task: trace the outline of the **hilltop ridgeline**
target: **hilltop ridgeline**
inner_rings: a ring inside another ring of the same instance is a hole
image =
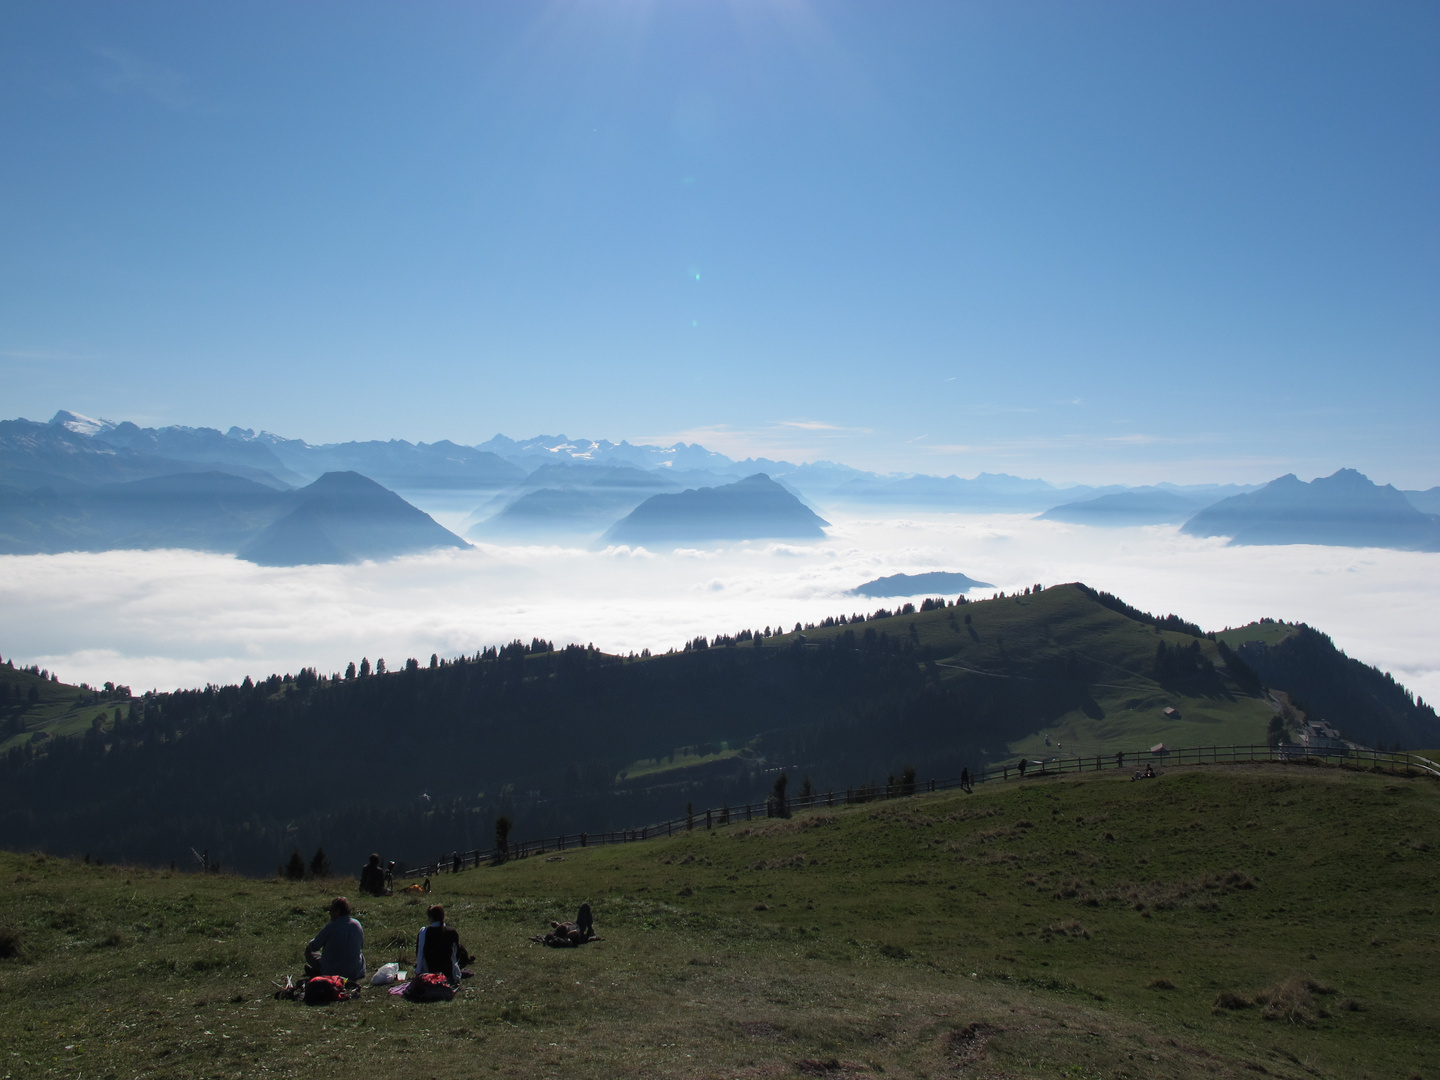
[[[775,627],[695,640],[665,656],[620,657],[536,640],[450,660],[410,661],[388,674],[366,661],[343,676],[323,676],[311,669],[255,682],[117,700],[51,682],[38,706],[75,735],[38,740],[27,695],[36,675],[4,669],[9,730],[0,765],[0,845],[162,863],[206,847],[227,866],[268,872],[295,847],[323,847],[348,866],[374,847],[421,853],[487,847],[495,815],[509,813],[528,836],[624,828],[670,817],[687,803],[715,806],[761,801],[779,767],[825,791],[877,782],[909,765],[922,777],[947,777],[1014,754],[1109,753],[1153,744],[1260,743],[1293,735],[1260,684],[1286,689],[1294,708],[1334,722],[1350,737],[1373,744],[1434,745],[1440,738],[1434,711],[1382,674],[1343,656],[1321,636],[1271,621],[1210,636],[1177,616],[1154,617],[1082,585],[1065,585],[972,603],[943,601],[830,619],[785,633]],[[315,783],[317,761],[331,774],[362,778],[353,786]]]

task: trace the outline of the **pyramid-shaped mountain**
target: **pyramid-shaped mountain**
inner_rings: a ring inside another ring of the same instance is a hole
[[[604,535],[608,543],[664,545],[757,539],[806,539],[823,537],[827,522],[804,505],[795,495],[762,472],[731,484],[655,495],[644,501]]]
[[[265,566],[355,562],[381,559],[443,547],[466,547],[470,546],[393,492],[355,472],[329,472],[291,496],[297,503],[292,511],[273,522],[237,552],[239,557]]]

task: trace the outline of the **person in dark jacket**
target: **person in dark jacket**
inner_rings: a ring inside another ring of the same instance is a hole
[[[347,897],[335,897],[330,906],[330,920],[305,947],[305,975],[309,977],[317,975],[335,975],[357,983],[363,981],[366,971],[363,953],[364,935],[362,925],[352,917],[352,909]]]
[[[419,931],[416,948],[416,974],[433,973],[443,975],[453,986],[458,985],[463,976],[462,968],[474,960],[460,943],[457,931],[445,924],[445,910],[443,905],[437,904],[427,908],[428,925]]]
[[[361,891],[376,896],[387,895],[386,876],[385,872],[380,865],[380,856],[376,854],[371,854],[367,863],[360,873],[359,884]]]

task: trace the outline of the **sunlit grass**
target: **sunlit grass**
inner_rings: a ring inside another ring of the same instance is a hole
[[[298,972],[301,950],[337,890],[357,899],[371,966],[408,955],[425,909],[416,897],[355,898],[352,882],[281,882],[91,866],[31,855],[0,855],[0,952],[11,942],[19,955],[0,960],[0,1040],[10,1076],[351,1076],[383,1061],[399,1075],[732,1076],[1112,1076],[1317,1075],[1343,1077],[1428,1075],[1428,1046],[1440,1038],[1440,952],[1433,935],[1440,882],[1440,789],[1433,782],[1302,766],[1178,769],[1155,782],[1133,783],[1108,774],[926,795],[605,848],[574,849],[435,879],[435,892],[480,963],[455,1003],[416,1007],[374,990],[356,1002],[316,1009],[270,998],[271,981]],[[588,898],[604,940],[577,950],[547,950],[527,940]]]

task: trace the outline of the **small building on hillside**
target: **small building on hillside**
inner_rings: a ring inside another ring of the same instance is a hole
[[[1181,716],[1180,712],[1174,707],[1167,707],[1162,710],[1163,715],[1168,719],[1173,720],[1179,720]]]
[[[1311,752],[1343,753],[1347,748],[1347,744],[1337,729],[1326,721],[1306,721],[1301,731],[1301,742]]]

